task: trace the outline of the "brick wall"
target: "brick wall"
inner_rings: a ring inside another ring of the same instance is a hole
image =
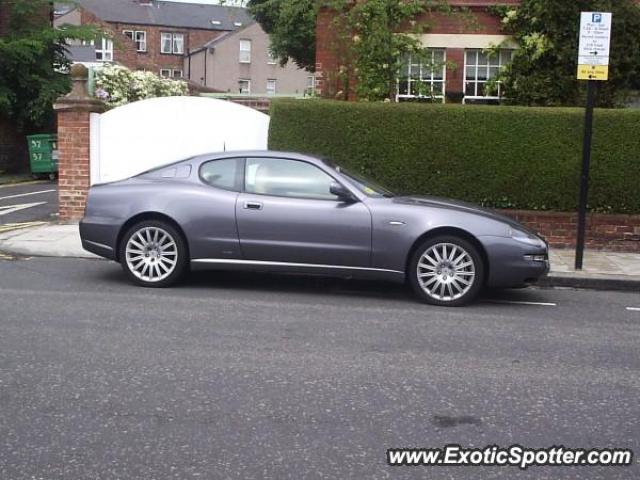
[[[625,215],[589,214],[587,220],[586,243],[587,248],[602,250],[640,253],[640,215]],[[545,212],[510,210],[502,210],[501,213],[516,219],[544,236],[552,247],[565,248],[576,247],[577,214],[562,212]]]
[[[133,70],[139,70],[144,69],[159,74],[161,69],[176,69],[183,70],[184,64],[184,55],[165,54],[161,52],[161,33],[180,33],[184,35],[184,52],[196,49],[226,32],[213,30],[205,30],[130,24],[114,22],[104,22],[89,11],[81,9],[81,23],[97,25],[114,35],[114,61],[124,65]],[[135,43],[123,34],[124,30],[139,31],[145,31],[147,36],[147,52],[138,52]]]
[[[89,156],[90,141],[89,124],[89,112],[83,111],[69,111],[58,115],[58,146],[60,155],[59,162],[59,197],[60,221],[66,221],[80,218],[83,216],[87,193],[90,185]]]

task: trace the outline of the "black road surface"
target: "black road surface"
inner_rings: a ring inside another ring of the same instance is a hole
[[[12,225],[38,221],[51,221],[58,209],[57,188],[57,182],[42,181],[25,184],[9,185],[4,185],[0,186],[0,231],[8,228]]]
[[[536,289],[488,294],[480,303],[465,309],[434,308],[416,303],[401,286],[350,281],[247,274],[211,273],[194,275],[181,287],[163,291],[129,286],[117,265],[105,261],[50,259],[0,261],[0,479],[380,479],[640,479],[640,294]],[[392,447],[440,447],[453,443],[471,447],[522,445],[528,447],[625,447],[636,451],[633,467],[532,467],[523,472],[514,467],[388,467],[385,452]]]

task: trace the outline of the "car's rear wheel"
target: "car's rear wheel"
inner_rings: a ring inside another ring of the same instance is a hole
[[[119,257],[123,268],[128,277],[135,283],[147,287],[165,287],[174,284],[183,274],[187,261],[187,250],[181,235],[173,226],[165,222],[153,220],[141,222],[135,225],[126,232],[120,246]]]
[[[428,303],[443,306],[462,306],[468,304],[478,295],[483,285],[485,268],[482,257],[476,247],[467,240],[454,236],[439,236],[427,240],[417,248],[410,262],[409,271],[409,280],[412,287],[419,298]]]

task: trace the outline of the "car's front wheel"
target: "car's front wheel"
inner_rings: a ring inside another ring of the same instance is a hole
[[[465,239],[453,236],[439,236],[425,241],[416,250],[410,262],[409,271],[409,280],[412,287],[419,298],[431,304],[443,306],[460,306],[468,304],[476,297],[482,288],[484,277],[484,264],[481,256],[476,247]]]
[[[183,273],[187,262],[187,251],[182,237],[173,226],[165,222],[153,220],[138,223],[128,230],[123,237],[120,247],[119,257],[123,268],[128,277],[135,283],[147,287],[164,287],[174,284]]]

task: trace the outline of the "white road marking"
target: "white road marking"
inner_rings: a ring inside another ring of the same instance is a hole
[[[36,202],[38,203],[33,203],[17,205],[0,206],[0,216],[2,216],[22,210],[38,206],[47,204],[47,202]]]
[[[538,302],[518,301],[496,300],[485,300],[484,303],[510,304],[516,305],[539,306],[555,307],[558,305],[555,303]]]
[[[627,307],[625,308],[629,311],[635,311],[640,312],[640,307]]]
[[[20,194],[10,195],[11,196],[0,197],[0,200],[4,200],[9,199],[21,197],[35,195],[39,194],[55,192],[57,190],[53,189],[49,189],[51,190],[47,190],[32,192]]]

